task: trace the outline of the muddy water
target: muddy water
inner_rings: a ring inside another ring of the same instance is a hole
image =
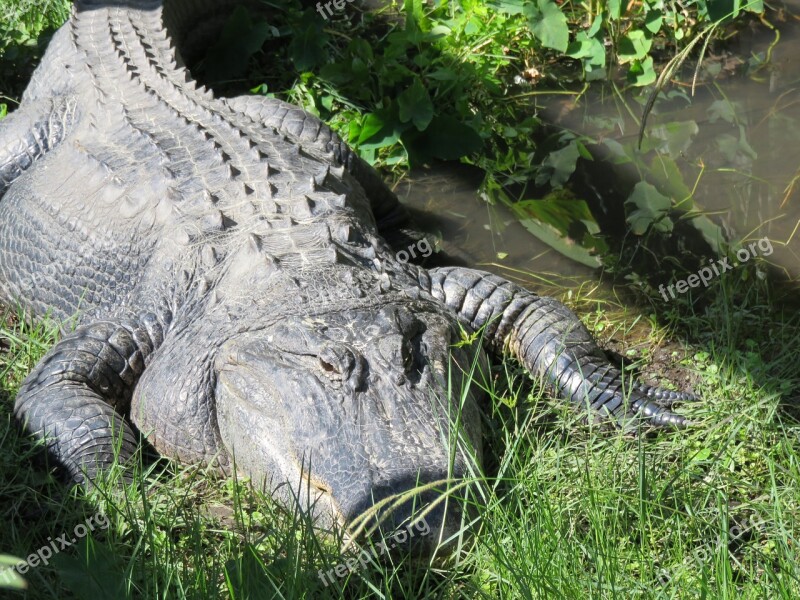
[[[776,275],[800,282],[800,60],[800,21],[784,13],[767,15],[780,32],[780,41],[774,45],[775,32],[757,23],[745,30],[731,44],[707,55],[699,70],[700,84],[692,97],[689,83],[695,65],[687,65],[682,72],[685,83],[674,83],[665,90],[671,96],[657,102],[647,124],[644,148],[648,150],[648,140],[665,131],[682,131],[656,151],[638,155],[651,166],[663,155],[679,168],[683,186],[693,191],[692,200],[735,248],[740,242],[746,246],[767,235],[775,252],[764,258],[776,267]],[[469,171],[445,167],[414,175],[397,189],[403,200],[429,214],[442,234],[444,251],[471,264],[508,275],[520,271],[537,274],[554,283],[566,278],[587,280],[598,273],[567,258],[530,235],[504,207],[487,205],[478,192],[480,178]],[[641,90],[628,90],[621,95],[605,92],[586,96],[577,101],[557,97],[537,97],[539,115],[556,127],[566,128],[606,145],[610,139],[634,151],[644,96]],[[626,197],[606,197],[600,202],[623,203]],[[648,173],[639,169],[638,177],[648,179]],[[771,61],[763,60],[771,51]]]
[[[488,270],[522,282],[529,286],[544,289],[551,286],[560,287],[593,277],[593,270],[562,255],[530,234],[506,206],[489,204],[481,198],[479,191],[482,173],[462,165],[448,164],[432,169],[413,172],[410,177],[402,181],[395,189],[402,202],[419,212],[419,219],[437,240],[437,250],[444,253],[448,262]]]

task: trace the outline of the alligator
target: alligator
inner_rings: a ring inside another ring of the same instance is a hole
[[[14,415],[34,438],[41,440],[68,479],[88,486],[113,464],[129,462],[145,439],[162,456],[224,474],[243,473],[285,505],[297,506],[321,523],[349,525],[377,506],[394,527],[410,514],[409,501],[385,503],[392,498],[411,498],[414,489],[440,539],[459,530],[465,512],[440,510],[443,483],[472,478],[481,464],[480,386],[476,375],[493,355],[515,357],[552,395],[572,402],[591,420],[634,428],[681,428],[689,423],[670,406],[694,396],[632,382],[610,361],[575,315],[556,299],[540,296],[498,275],[463,267],[425,268],[409,258],[402,233],[411,226],[407,211],[376,173],[318,118],[281,100],[253,96],[222,98],[193,80],[182,49],[202,46],[203,20],[216,21],[228,2],[206,0],[76,0],[69,21],[55,33],[16,111],[0,122],[0,301],[20,306],[32,317],[73,323],[20,386]]]

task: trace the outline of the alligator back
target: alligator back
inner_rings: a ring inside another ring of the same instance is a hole
[[[5,301],[20,301],[39,316],[50,310],[59,319],[79,311],[96,317],[113,311],[117,305],[135,305],[159,287],[159,295],[202,277],[211,288],[225,269],[226,259],[245,245],[258,245],[265,261],[290,271],[345,262],[375,270],[375,257],[392,258],[390,249],[378,238],[375,221],[362,186],[325,147],[301,142],[304,132],[263,126],[248,103],[220,100],[194,82],[176,58],[157,2],[140,8],[78,5],[73,19],[57,33],[25,97],[23,113],[0,124],[0,128],[15,128],[45,102],[51,111],[37,129],[30,167],[16,174],[0,206],[0,293]],[[305,127],[320,123],[309,115]]]

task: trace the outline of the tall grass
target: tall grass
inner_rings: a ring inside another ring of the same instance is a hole
[[[4,527],[0,536],[0,552],[24,557],[102,509],[111,523],[27,574],[29,598],[77,597],[276,598],[699,598],[795,598],[800,596],[800,564],[796,540],[800,498],[800,428],[779,403],[799,381],[792,350],[800,341],[798,318],[775,313],[757,292],[720,287],[718,297],[705,313],[681,318],[684,335],[704,341],[696,350],[677,349],[670,361],[683,363],[703,401],[683,409],[697,424],[686,432],[631,436],[586,426],[571,409],[541,397],[521,370],[509,363],[496,366],[485,384],[489,392],[484,431],[486,471],[473,544],[449,560],[423,564],[376,561],[342,578],[322,579],[317,576],[349,558],[340,554],[340,541],[318,534],[301,514],[280,508],[240,480],[221,480],[201,470],[171,467],[157,475],[141,469],[126,497],[115,494],[113,483],[90,492],[64,487],[36,459],[37,451],[13,426],[11,411],[16,385],[53,339],[52,332],[25,326],[12,317],[0,332],[5,350],[0,359],[3,398],[0,408],[0,494]],[[656,349],[678,333],[600,299],[593,292],[573,298],[591,328],[640,348]]]

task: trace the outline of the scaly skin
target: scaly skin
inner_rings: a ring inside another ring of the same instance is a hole
[[[678,426],[687,423],[664,404],[691,397],[636,385],[625,391],[621,373],[607,361],[579,320],[560,303],[534,294],[495,275],[464,268],[425,269],[396,260],[406,213],[375,173],[315,117],[287,104],[263,98],[218,99],[192,81],[178,54],[190,22],[222,5],[210,2],[109,1],[77,2],[71,20],[56,34],[17,111],[0,123],[0,299],[20,304],[35,316],[76,317],[78,326],[48,353],[21,386],[15,412],[31,433],[46,440],[49,451],[76,482],[89,481],[114,460],[113,445],[118,442],[123,462],[136,450],[138,430],[165,456],[230,472],[234,464],[285,503],[296,502],[323,520],[350,523],[377,501],[425,483],[467,475],[481,445],[476,386],[460,395],[465,370],[488,354],[512,353],[554,392],[610,422]],[[425,518],[445,537],[460,527],[458,510],[446,517],[440,505]],[[460,337],[459,325],[470,331],[484,330],[485,349],[450,348]],[[389,519],[395,526],[411,509],[406,505]],[[438,497],[434,489],[421,495],[423,504]]]

